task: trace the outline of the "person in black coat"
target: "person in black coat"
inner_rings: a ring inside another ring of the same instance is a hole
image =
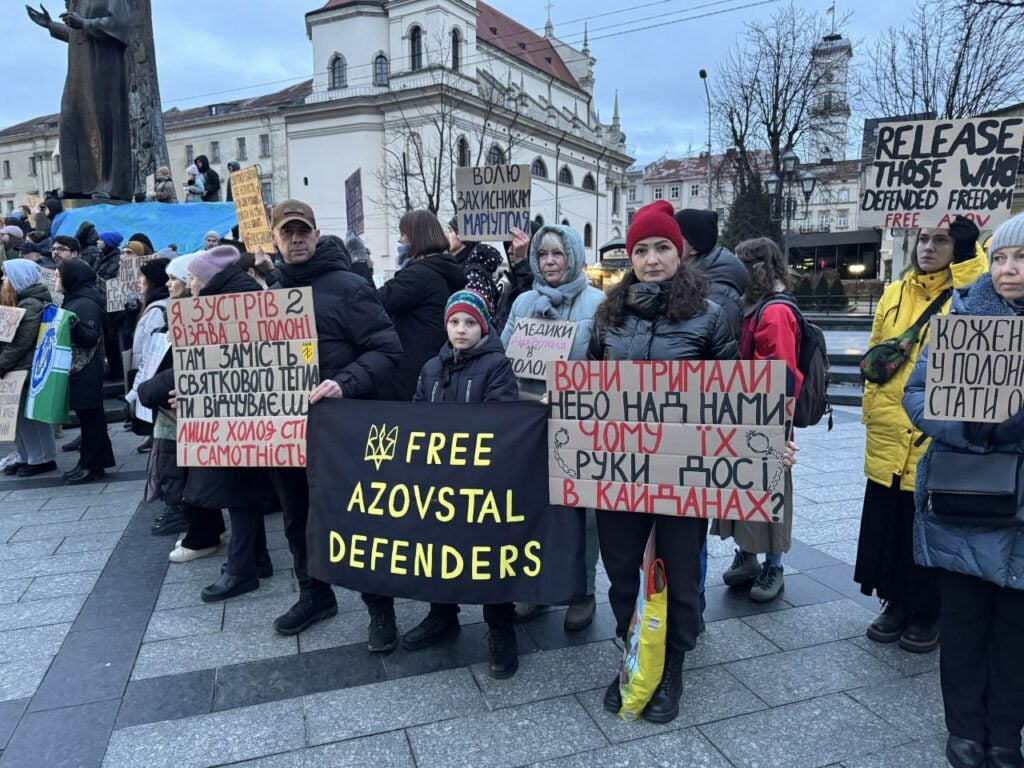
[[[669,202],[660,200],[637,211],[626,235],[632,270],[610,290],[595,314],[589,356],[596,360],[737,360],[739,351],[720,306],[708,300],[708,279],[690,263],[682,260],[683,240]],[[658,514],[642,515],[600,510],[596,512],[601,555],[610,581],[609,598],[620,638],[626,637],[640,585],[640,570],[646,544],[652,529],[656,530],[657,556],[664,562],[668,589],[666,658],[662,679],[642,715],[651,722],[666,723],[678,716],[684,654],[694,648],[700,627],[700,554],[707,538],[707,520]],[[617,714],[622,706],[618,675],[605,694],[604,708]]]
[[[285,200],[273,209],[271,226],[275,243],[285,261],[278,269],[277,288],[311,287],[318,338],[321,382],[310,396],[311,405],[324,397],[381,399],[384,386],[393,374],[403,351],[395,328],[370,285],[364,279],[346,270],[340,250],[332,239],[320,239],[313,210],[300,200]],[[283,635],[296,635],[314,623],[337,614],[337,602],[331,586],[308,575],[306,526],[309,510],[309,491],[305,469],[274,469],[270,475],[284,509],[285,529],[300,593],[298,602],[273,622],[274,630]],[[371,615],[368,649],[373,652],[391,651],[398,643],[393,598],[365,593],[362,597]]]
[[[427,211],[413,211],[404,215],[399,222],[400,245],[405,248],[406,266],[377,291],[378,298],[393,321],[402,345],[403,353],[397,372],[393,378],[387,399],[410,401],[414,393],[418,375],[423,366],[447,340],[445,330],[438,321],[450,296],[466,286],[466,275],[454,258],[446,252],[448,239],[437,217]]]
[[[204,155],[198,155],[193,162],[203,177],[204,183],[204,194],[202,198],[202,202],[219,202],[221,199],[221,182],[219,174],[211,168],[208,158]]]
[[[517,381],[498,334],[490,327],[487,300],[471,289],[454,293],[447,303],[444,314],[447,340],[439,354],[425,364],[418,378],[414,402],[506,402],[519,400]],[[489,674],[497,680],[513,676],[518,668],[518,651],[514,627],[515,615],[514,603],[484,605],[484,617],[489,627]],[[411,651],[425,648],[460,630],[458,605],[432,603],[427,617],[404,636],[403,646]]]
[[[58,263],[56,289],[65,294],[63,308],[76,316],[71,325],[71,337],[73,360],[69,384],[69,407],[76,412],[81,428],[80,458],[76,467],[63,476],[68,485],[84,484],[103,477],[106,469],[116,465],[106,426],[103,398],[103,356],[99,348],[105,314],[105,303],[96,286],[96,276],[93,268],[80,259],[68,259]],[[75,358],[88,360],[75,372]]]
[[[79,257],[96,270],[99,259],[101,255],[101,247],[99,235],[94,224],[88,221],[83,221],[76,232],[75,239],[80,243]]]
[[[748,271],[736,256],[726,248],[717,245],[718,237],[718,213],[709,210],[683,209],[675,214],[675,219],[681,230],[684,240],[683,259],[691,262],[706,275],[710,282],[709,298],[722,307],[735,339],[740,339],[743,314],[743,296],[751,282]]]
[[[191,506],[209,509],[227,508],[231,525],[231,537],[228,547],[227,565],[219,579],[201,591],[201,599],[205,602],[217,602],[258,589],[261,576],[268,577],[260,563],[269,563],[262,505],[271,492],[267,471],[260,469],[191,467],[186,474],[184,501]],[[259,283],[236,267],[240,254],[232,246],[220,246],[196,254],[188,264],[191,291],[194,296],[211,296],[261,290]]]

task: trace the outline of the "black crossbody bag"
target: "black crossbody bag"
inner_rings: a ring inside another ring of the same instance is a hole
[[[929,515],[949,524],[998,527],[1024,525],[1024,455],[1013,453],[991,453],[981,454],[956,451],[938,451],[932,450],[926,486]]]

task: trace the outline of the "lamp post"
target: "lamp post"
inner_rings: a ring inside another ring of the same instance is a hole
[[[792,192],[793,186],[798,183],[803,193],[805,204],[804,214],[802,218],[806,218],[810,198],[816,185],[816,178],[813,172],[808,170],[798,176],[799,156],[790,148],[780,158],[782,176],[772,171],[768,176],[765,183],[766,191],[773,201],[773,221],[785,220],[784,241],[784,250],[787,265],[789,263],[788,240],[791,229],[791,222],[796,217],[797,199]]]
[[[712,211],[712,194],[711,181],[712,175],[711,162],[712,122],[709,87],[707,80],[707,71],[703,68],[699,70],[699,76],[703,82],[706,94],[708,132],[707,151],[707,209]]]

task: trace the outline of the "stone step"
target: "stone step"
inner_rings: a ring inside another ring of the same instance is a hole
[[[835,406],[842,406],[861,407],[862,403],[862,391],[860,388],[840,385],[829,386],[828,395],[830,403]]]
[[[859,366],[855,365],[830,365],[829,370],[829,376],[831,384],[840,384],[860,388],[861,384],[861,376]]]

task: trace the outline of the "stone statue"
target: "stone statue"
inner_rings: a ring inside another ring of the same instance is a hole
[[[67,10],[60,16],[61,22],[53,21],[43,5],[39,10],[25,6],[32,21],[48,30],[51,36],[68,43],[68,71],[62,99],[59,127],[59,148],[64,197],[131,200],[134,185],[132,144],[130,132],[128,78],[125,51],[130,41],[130,17],[126,0],[66,0]]]

